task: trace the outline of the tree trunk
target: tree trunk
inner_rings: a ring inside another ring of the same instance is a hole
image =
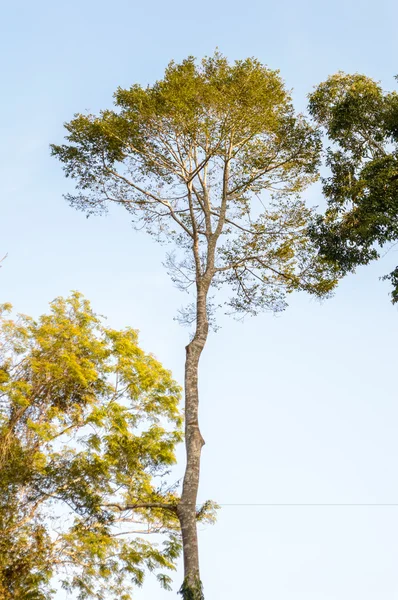
[[[184,568],[184,582],[180,592],[184,600],[204,600],[200,577],[198,544],[196,518],[196,508],[199,483],[201,450],[204,443],[199,427],[198,414],[199,395],[198,390],[198,367],[201,354],[206,342],[208,333],[208,326],[206,302],[207,290],[197,286],[197,314],[195,335],[186,348],[185,377],[185,427],[186,467],[181,498],[177,511],[181,527],[183,544]]]

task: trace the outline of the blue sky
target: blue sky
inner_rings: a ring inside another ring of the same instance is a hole
[[[115,88],[137,82],[145,84],[161,77],[168,60],[210,54],[217,48],[231,59],[253,56],[281,72],[301,111],[313,86],[338,70],[366,73],[393,89],[398,68],[397,6],[394,1],[364,2],[324,2],[287,0],[283,2],[158,2],[105,1],[34,2],[16,1],[2,5],[0,31],[2,88],[0,117],[1,137],[0,158],[2,197],[0,228],[0,254],[9,253],[0,272],[0,301],[11,301],[17,310],[34,315],[44,312],[49,301],[74,289],[82,291],[113,326],[131,325],[141,330],[141,342],[182,380],[184,348],[189,333],[172,320],[185,298],[172,286],[162,266],[164,249],[132,229],[124,212],[115,210],[107,218],[87,218],[68,207],[61,195],[71,189],[58,164],[49,156],[48,143],[62,141],[62,124],[78,111],[94,111],[110,105]],[[205,442],[200,499],[212,498],[222,504],[269,503],[398,503],[396,350],[398,311],[388,300],[389,285],[377,279],[398,263],[398,252],[394,249],[381,261],[342,282],[333,299],[320,304],[300,294],[292,298],[288,311],[277,317],[268,314],[240,323],[220,316],[221,331],[211,336],[201,366],[201,421]],[[396,600],[398,593],[398,507],[261,507],[223,506],[217,525],[200,530],[201,562],[207,600],[255,598],[274,600]],[[150,582],[136,594],[139,600],[174,598]],[[322,204],[318,187],[308,191],[309,204]]]

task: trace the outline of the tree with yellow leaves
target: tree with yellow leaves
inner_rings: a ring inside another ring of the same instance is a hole
[[[0,324],[0,597],[4,600],[47,600],[52,597],[51,580],[56,573],[67,590],[77,589],[79,599],[102,598],[105,589],[108,597],[129,600],[132,585],[141,585],[146,570],[155,572],[162,586],[169,587],[170,578],[167,572],[173,569],[181,547],[176,512],[171,506],[179,501],[173,489],[167,489],[165,476],[175,461],[175,445],[182,440],[179,406],[180,388],[166,369],[152,356],[139,348],[137,332],[129,327],[121,331],[107,328],[80,294],[74,293],[70,298],[52,301],[50,312],[37,320],[21,315],[12,320],[9,305],[2,305]],[[162,546],[151,543],[147,533],[155,533],[162,538]],[[170,510],[163,510],[166,502]]]

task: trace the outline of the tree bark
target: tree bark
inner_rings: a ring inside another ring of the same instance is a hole
[[[200,577],[196,514],[197,497],[199,484],[201,451],[204,441],[199,428],[198,411],[199,400],[198,385],[198,369],[200,357],[208,337],[207,297],[208,285],[203,285],[203,280],[197,287],[197,310],[196,329],[193,339],[186,347],[185,378],[185,427],[186,467],[181,498],[177,511],[182,531],[184,566],[184,583],[180,591],[184,600],[203,600],[203,595]]]

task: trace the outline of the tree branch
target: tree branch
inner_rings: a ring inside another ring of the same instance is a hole
[[[187,234],[191,237],[193,237],[193,234],[177,216],[174,210],[169,201],[161,199],[161,198],[135,184],[130,180],[112,169],[106,167],[107,171],[115,177],[125,182],[126,184],[135,189],[142,194],[150,198],[155,202],[161,204],[166,207],[169,211],[170,215]],[[121,200],[117,202],[124,203],[132,203],[129,201]]]
[[[170,511],[176,514],[177,510],[177,505],[168,503],[162,503],[156,502],[152,503],[142,503],[130,504],[132,505],[127,504],[123,506],[117,503],[111,503],[103,504],[102,506],[111,508],[115,508],[122,512],[132,510],[141,509],[145,508],[152,509],[156,508]]]

